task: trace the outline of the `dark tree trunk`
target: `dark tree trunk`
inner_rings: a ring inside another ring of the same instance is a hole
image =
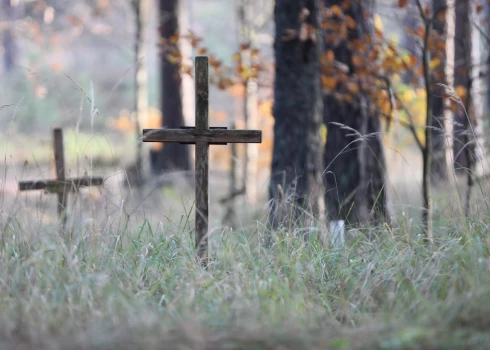
[[[358,95],[352,96],[352,101],[341,101],[332,94],[326,94],[324,98],[324,122],[328,129],[325,153],[325,183],[327,187],[325,196],[330,220],[346,220],[349,225],[364,224],[370,221],[380,224],[389,214],[385,184],[385,162],[381,135],[372,136],[360,142],[352,142],[359,137],[347,136],[353,132],[331,123],[343,124],[363,134],[380,133],[380,123],[376,115],[371,112],[369,97],[362,92]],[[355,20],[357,28],[348,32],[348,39],[341,41],[335,45],[326,43],[326,49],[334,52],[336,61],[340,62],[349,67],[349,75],[353,76],[356,72],[352,60],[352,52],[350,48],[350,42],[371,32],[372,25],[370,20],[365,18],[364,12],[371,13],[373,1],[325,0],[326,8],[335,5],[340,6],[350,4],[350,6],[344,6],[344,12]],[[338,92],[342,93],[342,87],[339,83]]]
[[[486,68],[486,79],[482,80],[485,87],[486,87],[485,102],[485,109],[488,110],[490,109],[490,48],[487,46],[484,50],[485,54],[487,55]],[[490,35],[490,20],[486,20],[486,31],[487,35]],[[486,6],[485,14],[485,18],[490,18],[490,6]],[[488,117],[490,122],[490,113],[487,113],[487,119]]]
[[[467,89],[469,85],[468,62],[468,55],[471,55],[471,32],[469,18],[470,4],[466,1],[457,1],[455,3],[456,18],[455,39],[455,61],[454,86]],[[453,148],[454,152],[455,170],[459,173],[465,173],[469,165],[467,158],[467,154],[465,145],[467,118],[464,112],[463,108],[457,108],[454,117],[454,124],[453,131],[454,141]],[[462,102],[466,108],[468,98],[470,91],[466,91],[466,95],[461,97]]]
[[[6,72],[13,70],[16,64],[18,53],[17,45],[15,39],[15,35],[13,27],[13,22],[15,18],[15,7],[12,5],[10,0],[2,0],[2,8],[3,16],[0,16],[0,20],[4,20],[7,25],[3,30],[3,36],[2,41],[4,52],[4,68]]]
[[[163,125],[169,128],[178,128],[184,125],[181,88],[182,84],[179,65],[170,62],[163,54],[161,60],[161,102]],[[159,173],[163,171],[191,170],[189,149],[188,146],[178,144],[168,143],[157,153],[152,154],[152,168],[155,173]],[[160,0],[160,28],[162,38],[167,40],[178,33],[179,26],[178,19],[179,0]]]
[[[318,27],[319,4],[317,0],[276,0],[274,12],[276,25],[275,47],[276,73],[274,87],[275,99],[273,114],[275,119],[273,156],[271,170],[270,195],[272,202],[272,225],[278,225],[280,220],[284,219],[284,215],[276,216],[278,205],[284,202],[296,204],[296,215],[300,213],[302,208],[318,213],[318,201],[321,197],[321,158],[322,150],[320,134],[322,102],[320,89],[319,50],[318,40],[314,41],[308,40],[304,42],[296,38],[289,40],[283,38],[288,29],[299,30],[301,24],[299,18],[302,8],[308,9],[310,13],[306,19],[314,28]]]
[[[446,149],[447,143],[445,135],[444,119],[445,115],[445,101],[441,93],[436,92],[440,90],[443,91],[443,87],[436,90],[432,97],[432,108],[433,112],[432,127],[432,150],[431,181],[435,184],[448,179],[448,165],[446,159]],[[436,44],[436,49],[431,52],[432,55],[441,59],[441,63],[432,71],[433,75],[432,79],[433,83],[447,84],[445,73],[446,57],[446,53],[437,48]],[[446,21],[442,20],[440,16],[436,16],[433,26],[434,34],[436,34],[440,42],[445,43],[446,37],[445,31]],[[432,0],[433,13],[438,13],[447,7],[447,0]]]

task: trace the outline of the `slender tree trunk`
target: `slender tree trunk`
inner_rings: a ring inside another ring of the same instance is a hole
[[[254,0],[240,0],[239,11],[239,16],[241,24],[240,33],[240,42],[247,45],[247,49],[241,51],[241,63],[247,69],[251,69],[253,63],[252,50],[256,48],[256,30],[253,23],[254,17],[254,13],[253,8],[255,3]],[[244,164],[243,171],[243,183],[249,202],[254,203],[258,197],[257,186],[257,175],[258,171],[257,167],[258,159],[258,144],[254,144],[250,143],[245,146]],[[258,86],[256,78],[247,78],[244,83],[245,90],[244,113],[245,124],[247,129],[258,129]]]
[[[433,121],[432,101],[433,97],[432,82],[432,76],[430,68],[430,58],[429,40],[431,33],[432,25],[428,19],[424,19],[425,32],[423,40],[422,53],[422,60],[425,88],[427,96],[426,111],[426,121],[425,136],[426,142],[423,154],[423,169],[422,186],[423,204],[422,221],[424,226],[425,240],[427,242],[432,242],[433,238],[432,207],[431,180],[432,148],[432,131],[429,126],[433,125],[432,119]],[[419,10],[421,16],[424,16],[423,10],[420,6]]]
[[[182,100],[182,83],[179,65],[171,62],[162,54],[161,63],[161,77],[162,75],[161,96],[163,126],[170,128],[177,128],[184,126],[184,122]],[[154,172],[159,173],[163,171],[190,170],[191,168],[188,146],[178,144],[166,143],[154,158],[152,162]],[[167,40],[178,34],[179,26],[178,18],[179,4],[179,0],[160,0],[160,27],[162,38]]]
[[[385,185],[385,162],[381,136],[371,137],[358,142],[353,142],[355,138],[347,136],[353,132],[344,129],[337,124],[343,124],[358,131],[364,135],[381,132],[380,124],[376,116],[371,113],[369,106],[371,102],[365,94],[361,92],[358,96],[352,96],[352,102],[341,101],[331,93],[324,96],[324,122],[328,129],[325,153],[325,181],[327,188],[325,198],[327,205],[330,220],[347,220],[347,224],[354,225],[373,221],[377,223],[383,222],[389,214],[387,195]],[[353,76],[356,72],[352,60],[352,52],[349,43],[369,33],[373,25],[365,18],[364,13],[372,13],[374,1],[350,1],[350,6],[345,9],[345,14],[353,18],[358,27],[348,32],[348,38],[335,45],[327,43],[325,49],[334,51],[335,60],[344,64],[349,67],[349,75]],[[325,7],[342,6],[346,2],[342,0],[325,0]]]
[[[490,48],[487,46],[485,50],[486,58],[486,74],[485,85],[486,89],[485,102],[485,106],[486,110],[490,110]],[[486,20],[486,30],[487,36],[490,36],[490,20]],[[490,14],[490,6],[486,6],[485,14],[486,18],[489,18]],[[487,113],[487,118],[489,118],[490,120],[490,113]]]
[[[275,44],[276,76],[274,85],[275,99],[273,114],[275,119],[274,132],[274,145],[271,171],[270,194],[272,201],[272,225],[279,225],[284,215],[279,215],[278,206],[286,202],[295,204],[295,218],[299,215],[302,209],[317,211],[321,191],[318,190],[320,182],[322,148],[320,134],[322,101],[321,100],[320,85],[318,43],[311,40],[302,41],[297,37],[288,41],[284,36],[288,29],[293,29],[299,31],[301,24],[299,20],[300,14],[305,7],[309,12],[306,21],[318,30],[318,21],[319,9],[318,2],[314,0],[276,0],[274,11],[276,26]]]
[[[481,41],[486,42],[486,38],[482,36],[475,26],[471,26],[472,31],[471,34],[473,43],[471,55],[471,69],[472,88],[471,93],[472,97],[471,110],[473,126],[471,129],[471,135],[474,139],[474,156],[475,166],[473,175],[480,175],[484,172],[483,165],[483,160],[485,156],[484,135],[484,98],[482,93],[483,89],[482,77],[484,73],[484,70],[480,62],[483,62],[484,58],[482,54]],[[480,22],[486,19],[486,17],[482,18],[483,16],[477,13],[476,6],[472,6],[472,11],[471,18]]]
[[[432,95],[432,108],[433,112],[432,129],[432,157],[431,178],[434,184],[438,184],[441,182],[446,182],[448,178],[448,166],[446,158],[446,147],[447,145],[445,131],[445,106],[446,100],[442,97],[442,93]],[[432,78],[434,83],[447,84],[445,73],[446,59],[446,52],[441,50],[438,45],[434,45],[435,49],[432,50],[432,54],[436,57],[440,58],[441,62],[432,72]],[[433,29],[437,37],[438,42],[446,44],[446,21],[439,19],[442,17],[436,16],[433,26]],[[438,13],[447,7],[447,0],[432,0],[433,13]],[[442,87],[437,90],[444,90]]]
[[[455,31],[456,27],[455,10],[455,0],[447,0],[446,23],[447,23],[445,53],[446,51],[445,64],[445,72],[446,82],[449,87],[454,87],[455,59]],[[445,144],[445,156],[449,174],[448,179],[452,181],[455,181],[454,167],[453,138],[454,120],[454,115],[451,109],[451,99],[445,99],[444,107],[445,125],[444,129],[446,134]]]
[[[455,43],[455,62],[454,83],[456,90],[462,87],[465,91],[465,95],[461,96],[461,101],[466,108],[468,99],[470,95],[467,89],[470,85],[469,76],[468,57],[471,53],[471,41],[469,15],[469,11],[470,5],[468,1],[460,1],[456,0],[455,5],[456,16]],[[466,173],[469,166],[465,144],[466,133],[467,125],[465,112],[462,108],[458,108],[454,114],[454,125],[453,129],[454,135],[454,140],[455,170],[459,173]]]
[[[136,163],[137,181],[133,184],[137,186],[141,185],[140,176],[142,169],[142,147],[143,143],[140,139],[141,135],[142,126],[147,124],[145,119],[148,111],[148,75],[146,51],[146,47],[147,29],[146,22],[148,19],[148,0],[134,0],[133,5],[135,10],[136,28],[135,57],[135,64],[136,68],[135,73],[136,88],[135,95],[135,102],[136,114],[135,119],[137,143],[136,158]]]
[[[10,0],[2,0],[2,10],[3,14],[0,18],[0,20],[4,20],[7,25],[3,30],[3,44],[4,54],[3,52],[4,60],[4,68],[6,72],[13,70],[15,67],[17,62],[18,50],[17,44],[15,38],[13,23],[15,18],[15,7]]]
[[[465,150],[465,156],[467,160],[467,181],[465,207],[465,216],[471,215],[471,202],[472,190],[475,184],[475,177],[481,170],[481,161],[483,157],[483,146],[482,99],[480,93],[481,89],[479,61],[481,63],[480,44],[480,35],[472,25],[473,21],[478,21],[478,15],[472,5],[469,3],[465,9],[467,12],[467,28],[470,45],[466,47],[465,54],[465,59],[467,70],[467,89],[465,111],[465,135],[464,139],[466,147]]]
[[[186,125],[193,125],[195,121],[195,106],[194,85],[194,81],[193,77],[185,73],[182,77],[182,96],[184,120]],[[192,28],[192,0],[181,0],[179,12],[180,15],[179,20],[180,33],[186,35]],[[192,46],[190,40],[179,40],[179,46],[182,54],[183,64],[187,66],[193,66],[193,59],[194,55]],[[194,147],[190,147],[190,153],[193,154]]]

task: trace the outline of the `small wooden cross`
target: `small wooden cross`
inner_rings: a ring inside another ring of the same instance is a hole
[[[169,142],[185,144],[196,144],[195,167],[196,207],[195,237],[196,247],[198,253],[198,257],[205,266],[207,262],[208,240],[208,193],[209,145],[225,145],[228,143],[261,143],[262,136],[260,130],[228,130],[224,128],[209,127],[208,115],[209,111],[208,56],[199,56],[195,58],[195,92],[196,96],[195,127],[183,127],[180,129],[143,129],[143,142]]]
[[[54,130],[54,150],[56,174],[56,180],[22,181],[19,182],[19,191],[40,190],[44,190],[49,193],[56,193],[58,196],[57,212],[63,229],[66,227],[67,219],[65,212],[67,205],[69,192],[78,192],[80,187],[95,186],[101,186],[103,183],[103,178],[99,177],[88,177],[86,176],[78,178],[65,179],[65,169],[63,143],[63,137],[62,130],[58,128]]]

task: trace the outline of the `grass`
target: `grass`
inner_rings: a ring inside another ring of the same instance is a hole
[[[436,233],[436,241],[432,247],[424,246],[414,229],[401,219],[396,227],[360,230],[343,250],[332,250],[325,244],[321,228],[307,228],[311,233],[308,242],[293,233],[301,228],[269,232],[260,221],[243,232],[216,231],[211,240],[211,263],[205,271],[194,263],[190,228],[186,221],[168,221],[156,227],[147,220],[123,230],[117,225],[102,227],[89,223],[77,223],[70,241],[51,224],[26,224],[3,211],[0,242],[0,348],[7,349],[388,349],[486,349],[490,340],[490,216],[481,214],[468,220],[460,218],[445,220]],[[268,235],[272,236],[272,247],[261,244]]]
[[[195,264],[192,234],[192,195],[183,194],[182,188],[154,190],[140,198],[144,205],[136,204],[138,193],[126,193],[113,175],[120,170],[104,169],[108,176],[104,190],[84,190],[73,205],[68,233],[57,228],[53,197],[36,194],[0,194],[0,349],[272,349],[487,349],[490,338],[490,213],[486,208],[485,190],[476,190],[474,215],[468,219],[459,215],[458,196],[444,187],[435,196],[435,242],[431,247],[422,244],[419,217],[420,190],[414,186],[398,186],[394,194],[397,212],[403,212],[392,226],[361,229],[349,235],[345,249],[337,250],[329,248],[323,223],[307,222],[271,232],[266,227],[267,218],[258,220],[248,204],[239,202],[240,225],[232,231],[217,225],[222,209],[211,205],[211,262],[206,271]],[[66,132],[65,145],[68,160],[89,157],[87,167],[93,166],[93,158],[107,150],[105,136],[92,137]],[[3,183],[14,182],[26,175],[7,160]],[[225,188],[222,175],[212,179],[211,203],[217,203]],[[43,159],[48,160],[50,141],[46,141]],[[49,176],[36,168],[28,176]]]

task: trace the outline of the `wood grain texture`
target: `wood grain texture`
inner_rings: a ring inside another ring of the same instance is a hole
[[[209,130],[209,120],[208,116],[209,112],[209,91],[208,68],[208,56],[198,56],[195,60],[195,89],[196,97],[195,95],[196,105],[196,127],[195,125],[196,130]]]
[[[196,189],[196,231],[195,238],[198,257],[203,265],[207,265],[208,251],[208,205],[208,187],[209,183],[208,179],[209,173],[209,143],[215,136],[209,129],[209,122],[208,118],[209,108],[209,92],[208,69],[208,57],[202,56],[198,56],[195,60],[195,80],[196,104],[195,129],[181,130],[189,135],[196,132],[201,134],[192,136],[196,144],[196,152],[195,163],[196,171],[195,175]],[[181,142],[194,142],[191,140],[181,140]],[[219,132],[217,130],[212,130],[213,133]],[[224,142],[221,140],[215,140],[215,141]],[[228,130],[220,130],[222,132]],[[204,135],[208,135],[207,139]]]
[[[56,174],[57,180],[64,181],[65,179],[65,165],[64,161],[63,138],[62,129],[57,128],[53,130],[53,142],[55,162]],[[67,207],[67,192],[63,191],[58,192],[58,200],[57,209],[58,215],[61,221],[62,228],[66,227],[67,220],[67,216],[65,215],[65,211]]]
[[[185,143],[190,143],[194,144],[198,142],[206,142],[210,144],[237,143],[261,143],[262,139],[262,132],[259,130],[233,130],[211,129],[200,130],[198,129],[143,129],[143,142],[162,142]]]
[[[195,176],[196,188],[196,219],[195,223],[196,229],[196,234],[195,238],[196,242],[196,246],[199,258],[202,259],[204,264],[207,258],[208,242],[208,228],[209,202],[208,191],[209,181],[208,176],[209,172],[209,144],[205,142],[198,142],[196,145],[196,172]]]
[[[80,178],[67,179],[63,181],[57,180],[22,181],[19,182],[19,191],[40,190],[45,190],[51,193],[74,192],[78,191],[78,189],[82,187],[97,186],[102,186],[103,182],[103,178],[99,177],[84,177]]]

